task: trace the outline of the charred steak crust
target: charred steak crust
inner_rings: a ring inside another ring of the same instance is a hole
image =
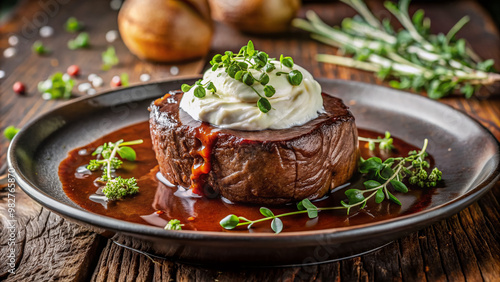
[[[197,166],[207,161],[197,153],[202,149],[208,150],[210,169],[205,176],[204,191],[206,196],[220,195],[234,202],[265,204],[278,204],[299,201],[305,198],[314,199],[322,197],[334,188],[347,182],[357,169],[358,151],[357,131],[354,117],[340,99],[323,93],[325,113],[304,125],[282,130],[242,131],[223,129],[194,120],[178,106],[183,92],[172,92],[153,102],[150,107],[150,130],[154,148],[161,173],[171,183],[185,187],[190,187],[193,164]],[[204,148],[207,141],[199,136],[210,132],[214,139],[211,148]]]

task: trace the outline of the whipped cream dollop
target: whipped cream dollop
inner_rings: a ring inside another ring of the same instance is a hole
[[[295,64],[291,68],[281,65],[279,61],[272,60],[270,61],[277,68],[268,74],[270,79],[268,85],[272,85],[277,92],[267,100],[271,103],[272,109],[265,114],[257,108],[258,95],[251,87],[229,76],[222,67],[214,71],[210,69],[205,72],[201,82],[203,85],[211,81],[215,86],[217,92],[206,91],[206,97],[198,98],[194,96],[195,87],[184,93],[179,106],[195,120],[207,122],[218,127],[239,130],[247,130],[284,129],[305,124],[309,121],[315,119],[320,113],[324,112],[320,85],[307,70]],[[292,86],[285,75],[277,75],[278,71],[288,73],[293,70],[299,70],[304,77],[299,86]],[[264,97],[263,85],[257,82],[251,86]],[[253,77],[257,78],[261,75],[261,71],[250,69]]]

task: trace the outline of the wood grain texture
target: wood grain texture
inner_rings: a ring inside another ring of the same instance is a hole
[[[174,261],[154,259],[121,247],[79,226],[69,222],[39,206],[18,189],[16,195],[16,236],[17,274],[8,274],[6,265],[0,263],[0,279],[11,281],[209,281],[419,281],[500,281],[500,186],[498,182],[493,189],[480,200],[458,214],[398,240],[372,253],[346,260],[315,266],[267,269],[243,269],[207,268],[178,263]],[[37,83],[56,71],[64,71],[71,64],[78,64],[83,71],[76,83],[85,82],[88,74],[97,72],[107,83],[97,91],[110,90],[109,82],[112,76],[124,72],[129,74],[131,83],[139,83],[139,74],[150,73],[154,82],[172,77],[171,66],[140,61],[129,53],[121,41],[114,42],[121,64],[107,72],[100,71],[101,53],[107,46],[104,35],[109,30],[116,29],[116,11],[109,9],[109,1],[26,1],[0,29],[0,50],[8,47],[7,38],[13,33],[20,37],[16,57],[0,59],[0,68],[6,72],[6,77],[0,80],[0,130],[11,124],[22,126],[30,120],[65,101],[43,101],[36,89]],[[282,35],[262,37],[242,34],[222,24],[217,24],[211,54],[238,49],[250,39],[254,41],[255,46],[276,57],[282,53],[294,57],[295,62],[310,70],[314,76],[353,80],[386,85],[369,73],[315,62],[315,55],[319,53],[339,53],[333,48],[310,40],[307,33],[295,30]],[[479,5],[472,1],[440,1],[419,3],[411,6],[411,12],[423,7],[432,21],[434,32],[445,32],[466,13],[472,20],[458,35],[467,39],[482,57],[493,58],[500,63],[500,38],[494,24]],[[500,140],[500,101],[498,97],[487,99],[452,97],[440,101],[468,114],[489,129],[496,138]],[[76,36],[62,31],[62,25],[70,15],[86,22],[92,46],[89,50],[70,51],[66,47],[66,41]],[[329,24],[339,24],[343,16],[351,16],[355,13],[342,3],[309,4],[300,11],[302,17],[307,9],[313,9]],[[36,56],[30,50],[32,43],[39,38],[37,31],[41,25],[49,25],[55,28],[55,37],[41,40],[53,51],[47,56]],[[0,214],[2,227],[0,241],[0,261],[5,261],[7,253],[7,239],[5,197],[4,190],[0,196]],[[179,65],[180,75],[199,73],[208,65],[204,58]],[[16,96],[10,88],[18,80],[27,84],[27,96]],[[369,1],[378,16],[387,14],[379,1]],[[4,163],[8,140],[2,139],[0,145],[0,163]],[[58,4],[53,13],[45,11],[48,2]],[[75,95],[84,95],[75,91]]]

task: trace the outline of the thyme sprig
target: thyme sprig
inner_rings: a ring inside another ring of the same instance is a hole
[[[348,215],[352,208],[358,207],[362,210],[371,198],[374,198],[375,203],[379,204],[385,200],[389,200],[401,206],[401,202],[393,195],[394,191],[405,193],[409,191],[408,187],[402,182],[406,179],[408,179],[409,184],[421,187],[435,187],[442,177],[442,172],[438,169],[434,167],[430,173],[426,171],[430,166],[429,162],[425,159],[428,155],[427,151],[428,141],[429,140],[425,139],[423,146],[419,151],[410,151],[406,157],[389,158],[384,161],[377,157],[373,157],[366,160],[361,158],[358,169],[368,180],[363,183],[364,189],[349,189],[345,191],[347,199],[340,202],[341,206],[327,207],[318,207],[312,203],[309,199],[305,199],[297,203],[297,211],[276,215],[269,209],[265,207],[260,207],[260,212],[265,217],[255,220],[251,220],[244,217],[232,214],[227,216],[220,221],[220,225],[224,228],[230,230],[240,226],[247,225],[249,229],[256,223],[271,220],[271,228],[276,233],[280,233],[283,229],[283,224],[280,217],[290,216],[300,214],[307,214],[309,218],[316,218],[319,211],[336,210],[346,209]]]
[[[121,140],[114,143],[110,142],[104,144],[98,147],[92,154],[92,156],[99,155],[103,158],[101,159],[95,159],[90,161],[87,167],[90,171],[94,171],[101,169],[103,172],[100,180],[106,183],[102,191],[108,200],[117,200],[129,195],[137,193],[139,188],[136,180],[133,176],[132,178],[113,177],[112,171],[121,168],[123,161],[117,157],[117,154],[123,159],[131,161],[135,161],[136,157],[136,151],[127,146],[142,144],[144,140],[140,139],[138,140],[123,142],[125,141]]]
[[[216,54],[209,63],[212,65],[211,71],[215,71],[221,68],[232,78],[245,84],[253,90],[258,96],[257,106],[261,112],[265,113],[269,112],[272,108],[271,104],[267,98],[273,97],[276,91],[273,86],[268,84],[270,80],[269,73],[276,69],[276,67],[267,53],[255,49],[251,39],[246,46],[243,46],[237,54],[227,50],[224,54]],[[201,79],[192,85],[184,84],[180,87],[184,93],[194,87],[194,96],[198,98],[205,98],[207,90],[215,94],[217,90],[212,81],[202,83]],[[285,75],[290,84],[294,86],[300,85],[303,79],[302,73],[296,69],[289,72],[276,72],[277,76]],[[292,58],[280,55],[280,67],[284,66],[293,69],[294,63]],[[263,93],[256,90],[254,86],[257,83],[263,86]],[[254,76],[250,70],[257,71],[258,75]]]
[[[374,138],[358,137],[358,140],[361,141],[368,142],[369,148],[370,152],[371,151],[375,150],[376,146],[375,144],[378,143],[379,145],[379,149],[382,150],[390,151],[390,150],[394,149],[393,140],[389,131],[385,131],[385,135],[383,138],[379,136],[375,139]]]
[[[316,57],[318,61],[356,68],[377,73],[378,78],[385,79],[391,76],[400,80],[390,80],[389,86],[400,89],[411,89],[418,91],[425,89],[429,97],[436,99],[446,96],[454,92],[459,92],[469,98],[482,86],[488,86],[500,81],[500,74],[492,72],[494,61],[490,59],[483,61],[472,49],[467,46],[465,39],[457,39],[455,35],[469,21],[469,17],[465,16],[454,25],[447,34],[440,33],[436,35],[430,33],[430,20],[424,16],[424,10],[419,10],[410,17],[408,10],[410,0],[401,0],[397,5],[389,1],[385,2],[385,6],[401,24],[403,29],[395,31],[387,17],[380,22],[370,11],[362,0],[341,0],[357,11],[359,15],[343,20],[341,27],[331,27],[326,24],[311,10],[306,13],[307,20],[301,19],[295,19],[292,25],[310,32],[312,38],[340,49],[346,54],[354,56],[348,57],[320,54]]]

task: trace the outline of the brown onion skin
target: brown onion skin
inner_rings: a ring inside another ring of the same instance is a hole
[[[118,25],[121,37],[130,51],[138,57],[142,59],[159,62],[174,62],[190,60],[204,56],[209,52],[214,29],[210,14],[208,3],[204,0],[126,0],[118,14]]]
[[[269,34],[285,32],[289,29],[291,20],[295,17],[301,6],[301,0],[209,0],[210,7],[212,12],[212,19],[223,22],[243,32],[255,34]]]

